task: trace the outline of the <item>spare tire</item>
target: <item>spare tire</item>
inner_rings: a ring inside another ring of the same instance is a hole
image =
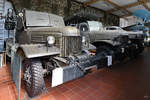
[[[89,25],[88,24],[84,22],[85,23],[81,23],[78,25],[78,29],[81,31],[79,32],[88,32],[89,30]]]

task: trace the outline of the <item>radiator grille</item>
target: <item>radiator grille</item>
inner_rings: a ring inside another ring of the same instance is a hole
[[[65,56],[74,55],[81,53],[82,45],[82,41],[80,36],[70,36],[68,37],[64,37],[63,42],[64,40],[63,45],[64,43],[63,49],[63,53],[61,53]]]

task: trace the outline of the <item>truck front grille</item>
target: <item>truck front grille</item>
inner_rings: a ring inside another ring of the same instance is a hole
[[[64,37],[63,42],[64,46],[63,44],[63,48],[62,52],[63,56],[75,55],[81,53],[82,45],[82,40],[80,36],[66,36],[68,37]]]

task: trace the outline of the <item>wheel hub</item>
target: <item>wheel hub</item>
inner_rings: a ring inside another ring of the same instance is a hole
[[[25,72],[24,75],[24,81],[26,81],[30,86],[31,84],[31,72],[30,67],[28,67]]]

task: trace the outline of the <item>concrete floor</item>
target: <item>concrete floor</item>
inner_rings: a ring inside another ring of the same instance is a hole
[[[150,100],[150,49],[146,49],[143,54],[139,56],[136,60],[130,61],[126,61],[126,62],[114,65],[112,69],[111,70],[105,69],[105,68],[98,71],[93,70],[94,72],[82,78],[77,80],[71,81],[60,86],[53,88],[50,87],[50,84],[47,79],[46,81],[47,92],[39,95],[40,96],[30,99],[33,100]],[[3,67],[0,71],[0,100],[17,100],[17,90],[15,85],[12,80],[9,67]],[[21,94],[21,100],[30,100],[29,96],[28,98],[26,91],[25,93],[24,85],[22,85]]]

